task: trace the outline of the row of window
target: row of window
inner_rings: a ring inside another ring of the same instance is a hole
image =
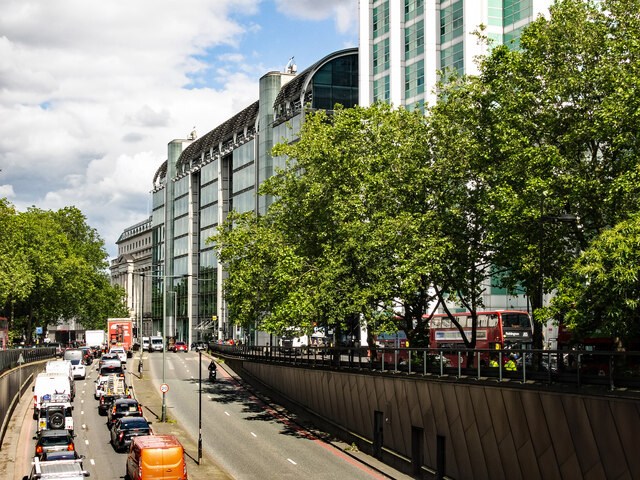
[[[119,254],[137,250],[147,245],[150,245],[151,241],[149,237],[147,237],[135,242],[128,243],[119,247]]]

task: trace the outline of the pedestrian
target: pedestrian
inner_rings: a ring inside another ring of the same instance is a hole
[[[490,358],[490,367],[497,368],[499,367],[499,364],[496,358],[496,354],[492,354]]]
[[[514,353],[510,353],[508,361],[505,364],[505,370],[510,371],[516,371],[516,357]]]

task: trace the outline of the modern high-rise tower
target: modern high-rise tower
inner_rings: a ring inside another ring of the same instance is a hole
[[[366,106],[376,101],[381,101],[411,109],[435,102],[434,88],[439,78],[438,72],[450,69],[462,74],[472,74],[477,72],[474,58],[487,52],[487,46],[473,33],[479,30],[480,25],[487,26],[483,33],[493,42],[507,44],[517,48],[519,36],[523,28],[540,14],[547,14],[552,0],[359,0],[359,37],[360,105]]]

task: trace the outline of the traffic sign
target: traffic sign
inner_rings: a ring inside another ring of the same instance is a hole
[[[167,393],[169,389],[169,388],[168,384],[162,384],[160,388],[161,392],[163,393]]]

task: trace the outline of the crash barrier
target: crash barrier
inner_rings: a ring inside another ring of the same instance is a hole
[[[45,365],[46,359],[37,362],[33,361],[30,363],[10,370],[0,375],[0,417],[2,426],[0,432],[0,448],[2,443],[9,421],[15,407],[35,376],[43,370]]]
[[[340,370],[367,370],[386,373],[403,374],[428,378],[433,376],[485,380],[532,382],[549,385],[559,384],[579,387],[597,385],[610,390],[625,389],[640,389],[640,351],[543,350],[523,349],[497,350],[481,349],[357,347],[280,347],[241,345],[231,345],[211,343],[208,350],[253,360],[317,367],[327,367]]]
[[[41,348],[36,348],[14,349],[0,351],[0,372],[13,368],[19,365],[26,364],[42,360],[51,358],[56,356],[56,348],[52,347],[43,347]]]
[[[282,397],[314,415],[314,422],[361,450],[418,478],[606,478],[640,478],[640,457],[637,453],[637,433],[640,429],[640,400],[628,391],[610,392],[608,387],[571,388],[566,385],[545,386],[542,382],[522,382],[522,372],[507,372],[521,377],[501,380],[497,377],[478,381],[473,368],[452,366],[440,367],[439,360],[424,375],[424,370],[409,370],[409,361],[382,365],[383,357],[354,354],[352,359],[342,349],[322,355],[318,351],[313,365],[313,352],[283,352],[225,345],[209,347],[244,378],[267,386]],[[466,370],[474,372],[473,376],[464,378]]]

